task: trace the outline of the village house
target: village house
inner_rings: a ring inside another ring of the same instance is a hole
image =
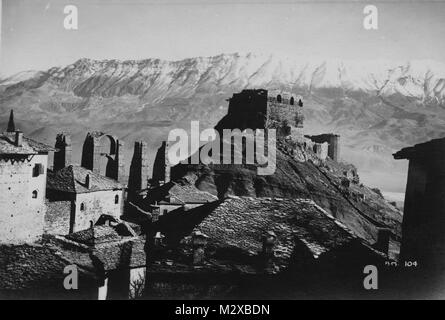
[[[45,229],[46,233],[65,234],[71,233],[86,229],[95,224],[102,215],[108,215],[119,219],[123,215],[124,201],[124,186],[111,178],[108,178],[80,166],[70,165],[56,172],[48,171],[47,196],[48,200],[47,204],[48,208],[46,218],[46,225]]]
[[[444,165],[445,157],[445,137],[402,149],[394,154],[395,159],[405,159],[409,160],[408,178],[405,196],[402,239],[400,255],[401,262],[426,268],[442,270],[445,263],[445,173]]]
[[[139,237],[129,224],[111,217],[102,216],[99,220],[99,224],[65,237],[61,236],[46,236],[43,243],[39,244],[9,245],[0,245],[0,297],[9,298],[32,299],[82,299],[97,300],[120,299],[135,299],[141,297],[145,288],[145,270],[146,260],[145,241],[143,237]],[[68,266],[72,271],[74,267],[77,275],[77,289],[67,290],[64,285],[65,278],[69,275],[65,271]]]
[[[55,150],[51,147],[33,140],[24,136],[22,132],[16,129],[13,112],[11,110],[7,131],[0,135],[0,243],[18,244],[23,243],[30,243],[40,239],[43,233],[44,219],[46,212],[45,200],[47,176],[48,153]]]

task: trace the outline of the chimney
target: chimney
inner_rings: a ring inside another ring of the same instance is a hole
[[[263,237],[262,254],[268,259],[273,257],[274,253],[274,251],[273,251],[276,241],[277,236],[276,235],[273,231],[268,231]]]
[[[163,239],[166,237],[160,232],[156,232],[154,239],[154,245],[157,247],[159,247],[163,245]]]
[[[152,212],[152,218],[151,222],[154,223],[152,222],[157,222],[159,220],[160,212],[160,207],[156,206],[157,207],[153,207]]]
[[[389,254],[389,243],[391,236],[391,230],[382,228],[378,230],[378,234],[377,241],[375,244],[375,248],[379,251],[387,255]]]
[[[18,147],[22,147],[23,143],[23,134],[20,130],[16,130],[18,131],[15,131],[15,145]]]
[[[273,270],[274,266],[274,260],[273,262],[274,254],[274,249],[276,242],[277,237],[275,233],[272,231],[268,231],[263,235],[262,242],[262,251],[260,257],[263,258],[259,261],[265,269],[266,270]]]
[[[91,179],[89,174],[87,174],[85,180],[85,185],[87,189],[90,189],[91,187],[91,181],[90,181]]]
[[[61,133],[57,135],[55,147],[58,151],[54,155],[54,163],[53,167],[54,171],[58,171],[58,170],[62,169],[71,164],[72,154],[71,138],[69,134]]]
[[[199,231],[195,231],[192,236],[193,254],[193,264],[195,265],[199,265],[203,264],[205,256],[205,247],[207,243],[208,237],[208,236]]]

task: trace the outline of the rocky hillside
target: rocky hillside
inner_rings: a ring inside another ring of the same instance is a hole
[[[187,183],[193,184],[201,190],[212,193],[222,199],[231,195],[239,196],[285,198],[298,198],[311,199],[321,207],[346,225],[359,236],[373,244],[377,239],[378,228],[389,228],[400,237],[402,216],[400,210],[387,202],[379,192],[368,187],[361,183],[355,167],[351,165],[330,160],[320,161],[313,152],[302,145],[290,140],[279,138],[276,158],[276,172],[271,175],[258,175],[256,165],[205,165],[179,164],[172,169],[172,179],[181,179]],[[345,180],[350,181],[345,185]]]
[[[88,130],[99,130],[116,134],[127,142],[128,158],[134,140],[146,140],[152,149],[156,149],[171,128],[190,128],[190,120],[201,120],[201,127],[212,127],[226,114],[227,98],[245,88],[285,89],[302,95],[305,99],[306,134],[334,131],[342,135],[342,157],[357,165],[365,182],[388,191],[403,192],[406,164],[392,161],[391,153],[402,147],[445,135],[445,65],[432,61],[391,62],[377,61],[309,61],[303,58],[292,59],[251,54],[228,54],[205,58],[194,58],[171,62],[155,59],[136,61],[100,61],[81,59],[70,65],[37,72],[25,72],[0,81],[0,125],[5,126],[9,110],[14,108],[19,125],[28,135],[52,144],[59,130],[72,131],[75,150],[80,151],[80,146]],[[74,159],[80,161],[80,154]]]

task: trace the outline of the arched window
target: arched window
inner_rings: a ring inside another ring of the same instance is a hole
[[[290,100],[290,105],[294,105],[294,97],[291,97]]]
[[[281,95],[277,95],[277,102],[280,103],[282,102],[282,98]]]
[[[301,99],[299,99],[298,104],[300,107],[303,107],[303,103]]]
[[[118,204],[119,202],[119,195],[115,195],[115,204]]]
[[[80,208],[81,211],[85,211],[85,204],[83,203],[81,203]]]
[[[35,199],[38,197],[38,191],[36,190],[35,189],[32,193],[32,198]]]

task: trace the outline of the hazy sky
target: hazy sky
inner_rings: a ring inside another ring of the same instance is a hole
[[[236,1],[168,0],[164,1],[142,0],[70,0],[45,1],[41,0],[3,0],[1,58],[0,74],[5,75],[29,69],[46,69],[54,66],[67,65],[82,57],[102,59],[134,59],[155,57],[167,59],[179,59],[187,57],[215,55],[221,53],[244,52],[273,53],[312,57],[316,56],[346,59],[431,59],[445,61],[445,1],[381,1],[373,2],[351,1]],[[368,31],[363,28],[363,9],[366,4],[375,4],[379,11],[379,29]],[[79,11],[79,30],[64,30],[63,22],[65,15],[62,10],[66,4],[75,4]]]

